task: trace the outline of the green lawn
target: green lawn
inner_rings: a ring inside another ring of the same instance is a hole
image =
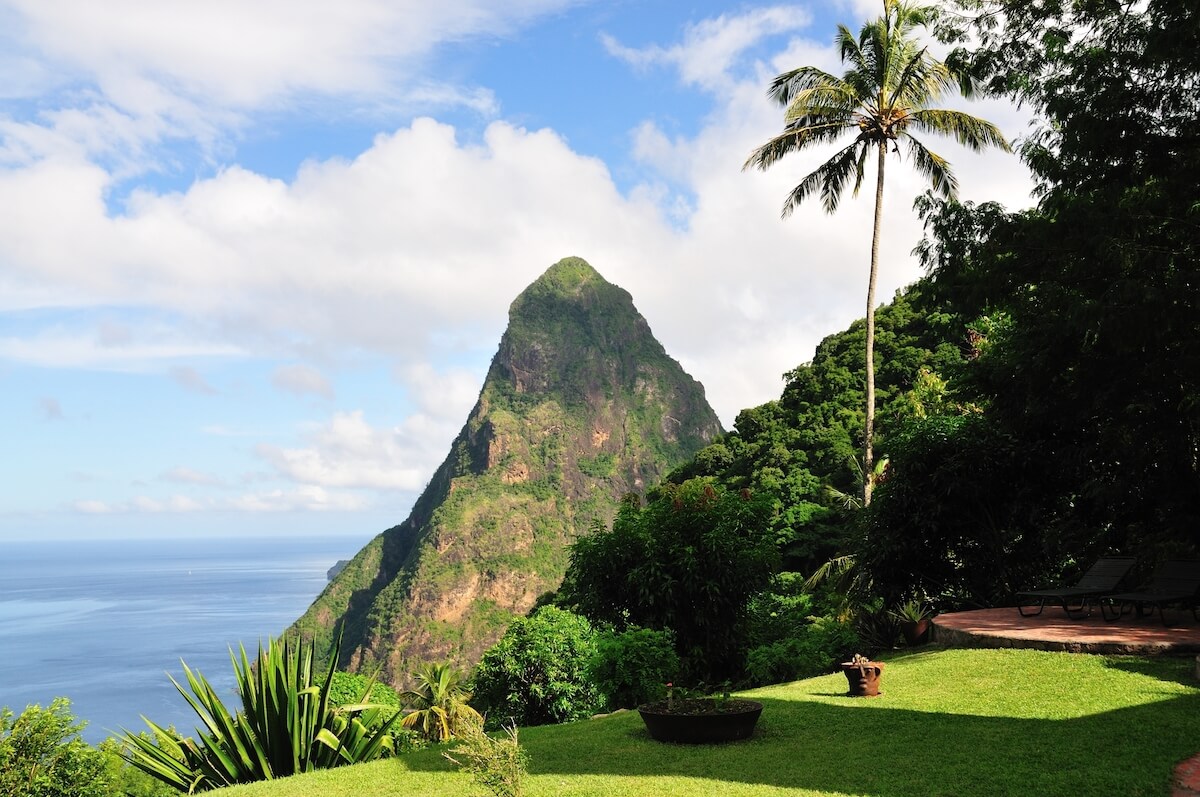
[[[1094,656],[1019,650],[931,650],[887,658],[881,698],[847,698],[845,677],[835,674],[747,692],[766,706],[754,738],[743,743],[698,747],[660,744],[648,738],[636,711],[567,725],[522,729],[521,742],[531,755],[528,797],[623,795],[670,797],[801,795],[871,795],[900,797],[1012,795],[1022,797],[1116,797],[1124,794],[1166,797],[1175,764],[1200,750],[1200,688],[1191,675],[1192,660]],[[433,749],[399,758],[225,790],[227,797],[393,797],[418,794],[427,797],[481,794]]]

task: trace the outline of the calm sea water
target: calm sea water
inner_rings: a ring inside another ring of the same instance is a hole
[[[185,683],[180,659],[206,676],[230,706],[235,703],[229,648],[244,643],[252,657],[259,640],[278,635],[309,606],[327,582],[326,571],[339,559],[350,558],[368,539],[334,538],[244,539],[231,538],[118,541],[0,542],[0,704],[19,712],[28,704],[48,705],[55,696],[70,697],[74,715],[89,722],[83,737],[93,743],[123,728],[143,730],[142,714],[161,725],[173,724],[189,734],[198,721],[165,673]]]

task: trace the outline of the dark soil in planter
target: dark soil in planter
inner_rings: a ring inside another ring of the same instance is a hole
[[[727,742],[749,738],[762,712],[762,704],[755,701],[740,699],[717,701],[710,698],[673,700],[669,709],[666,700],[644,705],[638,709],[651,737],[659,741],[694,744]]]

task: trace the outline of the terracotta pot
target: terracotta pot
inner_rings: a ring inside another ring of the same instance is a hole
[[[871,697],[880,695],[880,684],[884,663],[871,661],[860,665],[850,662],[843,662],[840,666],[848,681],[849,687],[848,695],[859,697]]]
[[[908,646],[916,646],[923,643],[928,632],[930,622],[928,618],[917,621],[906,621],[901,623],[901,630]]]
[[[638,709],[650,736],[657,741],[690,744],[722,743],[750,738],[764,706],[756,701],[730,698],[722,709],[716,709],[710,700],[711,711],[701,713],[704,709],[696,705],[706,701],[676,700],[673,709],[668,709],[666,700],[642,705]]]

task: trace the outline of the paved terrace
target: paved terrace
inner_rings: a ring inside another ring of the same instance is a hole
[[[1167,610],[1168,627],[1164,627],[1158,616],[1139,618],[1128,615],[1117,621],[1105,622],[1098,608],[1087,618],[1071,620],[1061,608],[1047,606],[1040,616],[1022,617],[1015,607],[988,609],[942,614],[933,619],[934,640],[949,647],[1005,647],[1106,654],[1132,654],[1143,655],[1200,653],[1200,625],[1189,612]]]

